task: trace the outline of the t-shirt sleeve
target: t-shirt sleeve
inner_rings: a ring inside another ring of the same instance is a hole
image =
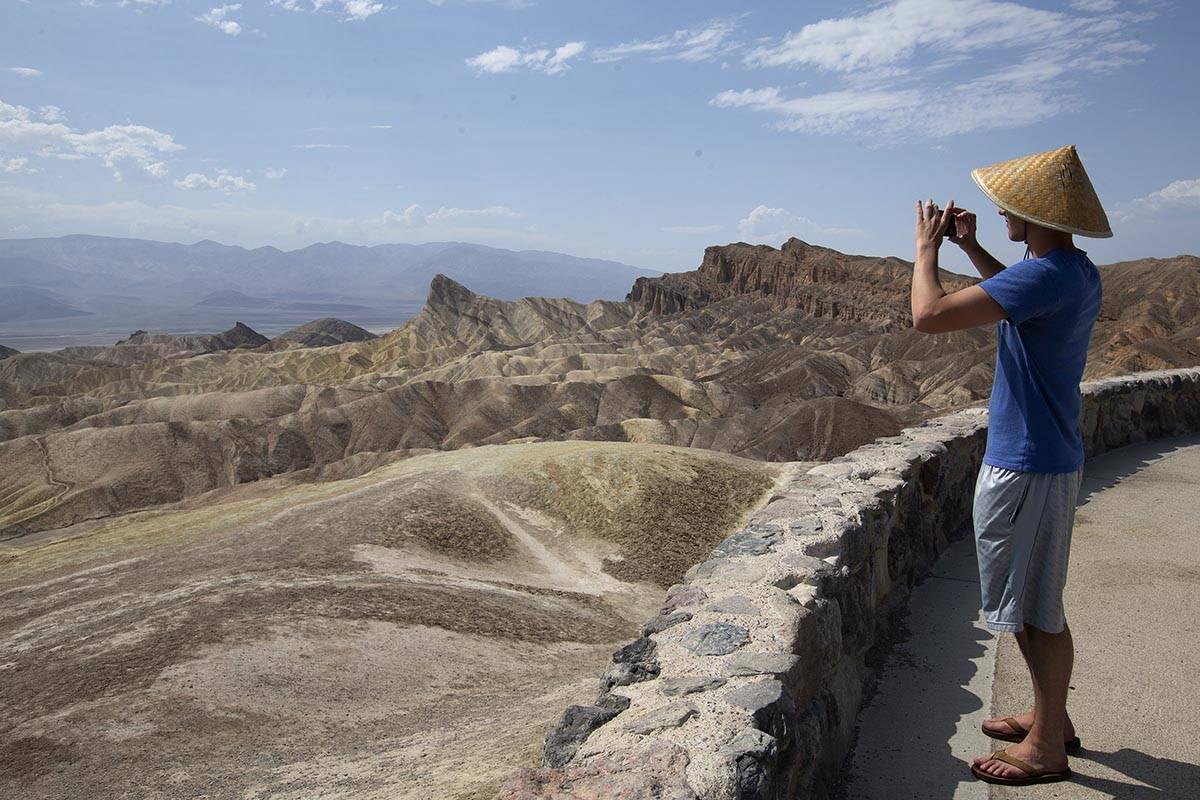
[[[1018,324],[1032,318],[1045,315],[1055,310],[1062,301],[1062,297],[1048,267],[1038,260],[1027,260],[1007,268],[977,284],[1006,311],[1013,322]]]

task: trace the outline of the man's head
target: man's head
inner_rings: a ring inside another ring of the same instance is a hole
[[[981,190],[999,207],[1006,220],[1010,241],[1028,241],[1032,239],[1056,239],[1064,233],[1103,238],[1113,235],[1108,220],[1074,146],[1067,146],[972,170],[972,177]]]
[[[997,211],[1006,221],[1008,240],[1016,242],[1025,241],[1028,235],[1029,223],[1002,208]]]

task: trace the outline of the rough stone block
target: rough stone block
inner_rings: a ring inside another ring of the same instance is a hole
[[[626,729],[633,733],[645,735],[664,729],[680,727],[684,722],[699,712],[693,705],[684,701],[677,701],[647,712],[626,724]]]
[[[618,715],[630,705],[629,699],[621,696],[608,694],[601,697],[596,704],[587,706],[573,705],[565,710],[558,723],[545,737],[543,755],[544,762],[547,766],[556,767],[566,764],[574,755],[584,740],[595,730]]]
[[[661,614],[646,622],[642,630],[643,638],[652,634],[661,632],[683,622],[688,621],[694,617],[691,612],[678,611],[670,614]]]
[[[724,672],[731,676],[768,675],[785,675],[793,671],[800,662],[799,656],[788,653],[760,652],[747,652],[743,651],[730,655],[723,665]]]
[[[762,612],[750,598],[743,595],[732,595],[718,600],[705,607],[705,611],[735,615],[748,615],[757,616]]]
[[[717,546],[712,552],[713,558],[733,557],[747,555],[762,555],[768,553],[779,543],[783,535],[782,527],[758,524],[748,526],[730,535]]]
[[[668,615],[680,609],[697,605],[707,599],[707,595],[702,588],[687,584],[675,584],[668,589],[666,600],[660,610],[661,614]]]
[[[680,645],[698,655],[705,656],[726,655],[743,646],[750,641],[749,631],[745,627],[722,623],[709,623],[690,630],[680,640]]]
[[[662,680],[661,693],[668,696],[684,695],[701,692],[721,687],[727,682],[725,678],[714,676],[680,676]]]

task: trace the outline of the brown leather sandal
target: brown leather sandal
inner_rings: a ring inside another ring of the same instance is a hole
[[[1000,717],[998,721],[1007,724],[1013,732],[1009,733],[1000,732],[986,728],[981,725],[981,731],[990,738],[1017,743],[1021,742],[1028,734],[1028,730],[1021,726],[1014,717]],[[1068,752],[1076,753],[1082,750],[1081,742],[1078,736],[1075,736],[1065,742],[1065,747]]]
[[[993,752],[988,759],[1001,761],[1015,767],[1026,774],[1020,778],[1011,778],[993,775],[982,770],[972,764],[971,769],[972,774],[978,779],[992,784],[1020,786],[1063,781],[1072,778],[1072,773],[1069,767],[1061,771],[1039,771],[1028,763],[1007,753],[1004,749]]]

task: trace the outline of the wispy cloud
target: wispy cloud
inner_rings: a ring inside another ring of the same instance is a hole
[[[264,171],[264,175],[271,180],[277,180],[282,178],[288,174],[288,168],[268,168]]]
[[[383,3],[372,0],[271,0],[269,5],[291,11],[307,11],[318,12],[323,11],[336,14],[346,21],[362,21],[390,8]]]
[[[110,168],[118,179],[123,178],[122,165],[131,162],[150,177],[163,178],[168,172],[162,156],[183,149],[169,134],[138,124],[113,125],[97,130],[75,130],[64,123],[61,110],[53,106],[44,106],[37,112],[21,105],[11,105],[0,100],[0,149],[23,156],[69,160],[98,159]]]
[[[9,174],[18,173],[31,173],[37,171],[28,167],[28,159],[24,157],[14,157],[16,158],[6,159],[0,158],[0,173],[5,173]]]
[[[43,75],[42,71],[36,68],[19,66],[4,67],[4,71],[23,77],[39,77]]]
[[[199,173],[190,173],[184,178],[174,182],[176,187],[187,190],[211,190],[220,191],[228,194],[246,192],[253,192],[256,188],[255,184],[241,176],[224,173],[212,177]]]
[[[636,40],[594,50],[593,59],[598,62],[608,62],[641,56],[657,60],[677,60],[691,62],[710,61],[730,54],[741,46],[732,40],[739,26],[738,18],[713,19],[693,28],[682,29],[647,40]]]
[[[1008,0],[889,0],[861,14],[811,23],[776,40],[762,42],[744,55],[743,64],[751,69],[792,68],[828,75],[844,86],[813,94],[795,93],[779,86],[723,91],[710,102],[720,108],[741,108],[772,114],[779,130],[824,134],[856,133],[880,142],[950,136],[970,131],[1024,126],[1083,106],[1080,92],[1071,90],[1080,79],[1136,63],[1151,47],[1136,38],[1135,27],[1150,17],[1145,13],[1119,12],[1098,16],[1044,10]]]
[[[514,219],[520,218],[522,215],[516,212],[507,206],[501,205],[494,205],[485,207],[473,209],[443,206],[428,215],[428,220],[435,221],[484,217]]]
[[[369,126],[371,129],[384,130],[389,130],[395,126],[391,124],[373,124]]]
[[[465,62],[480,74],[496,74],[524,70],[539,72],[549,75],[560,75],[570,68],[570,60],[582,54],[586,48],[586,43],[581,41],[571,41],[553,49],[547,48],[518,48],[502,45],[468,59]]]
[[[506,206],[498,205],[474,209],[442,206],[427,214],[420,205],[415,203],[408,206],[404,211],[399,213],[389,210],[384,212],[380,219],[384,226],[412,228],[450,221],[465,221],[484,218],[517,219],[523,216]]]
[[[310,150],[331,149],[349,149],[349,145],[341,144],[319,143],[304,143],[293,145],[293,148]]]
[[[199,22],[206,24],[230,36],[238,36],[242,31],[242,26],[237,22],[229,18],[230,13],[241,10],[241,4],[227,4],[212,8],[204,14],[195,18]]]

